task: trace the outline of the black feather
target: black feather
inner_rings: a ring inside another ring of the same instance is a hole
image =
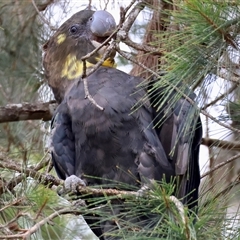
[[[184,204],[188,204],[188,208],[196,208],[198,204],[198,191],[200,183],[199,154],[200,145],[202,137],[202,125],[198,109],[189,102],[184,97],[180,97],[176,102],[177,93],[175,90],[165,91],[168,86],[160,87],[156,87],[155,85],[157,81],[161,81],[161,79],[152,79],[148,85],[149,97],[153,110],[153,120],[156,131],[167,156],[173,167],[175,172],[175,175],[178,176],[178,186],[176,195],[182,200]],[[190,99],[194,101],[195,95],[190,89],[186,88],[184,92]]]

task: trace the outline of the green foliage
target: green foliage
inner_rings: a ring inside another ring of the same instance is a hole
[[[158,34],[158,41],[162,41],[164,36],[168,41],[164,40],[164,49],[166,64],[160,67],[165,70],[169,70],[177,76],[181,76],[181,82],[191,84],[195,89],[208,74],[216,74],[219,69],[219,61],[224,51],[226,51],[228,47],[237,48],[236,37],[240,29],[239,18],[239,9],[230,5],[226,2],[220,1],[219,2],[208,0],[202,1],[190,0],[174,5],[179,11],[171,11],[166,13],[172,16],[170,24],[175,24],[180,27],[175,31],[171,31]]]

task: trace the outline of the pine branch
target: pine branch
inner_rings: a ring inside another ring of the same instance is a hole
[[[0,168],[12,170],[21,173],[22,178],[31,177],[33,178],[44,185],[52,187],[53,185],[58,186],[63,186],[64,185],[64,181],[57,178],[49,174],[40,173],[33,168],[29,167],[23,169],[21,165],[16,163],[17,162],[12,159],[8,158],[2,154],[0,156]],[[76,190],[81,193],[84,194],[90,194],[96,196],[112,196],[121,195],[121,197],[125,195],[132,195],[136,196],[137,194],[136,192],[128,191],[121,191],[114,189],[95,189],[88,187],[84,187],[81,185],[79,185]],[[12,183],[16,183],[16,177],[13,178],[13,179],[6,183],[5,182],[5,186],[0,185],[0,193],[4,193],[7,189],[11,191],[16,185]]]
[[[28,103],[14,104],[9,104],[4,107],[0,107],[0,123],[17,121],[28,120],[38,120],[47,121],[51,120],[52,114],[56,107],[57,106],[55,101],[49,101],[51,102],[41,103],[32,104]]]

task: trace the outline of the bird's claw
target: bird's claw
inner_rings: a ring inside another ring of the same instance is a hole
[[[64,183],[64,187],[66,191],[72,192],[74,193],[78,193],[78,186],[84,186],[85,188],[86,184],[81,178],[80,178],[74,175],[72,175],[67,178],[66,179]]]
[[[141,198],[146,196],[149,192],[150,189],[149,186],[148,187],[145,183],[137,192],[137,198]]]
[[[80,199],[76,200],[72,202],[73,206],[79,209],[81,207],[86,207],[86,202],[84,200]]]

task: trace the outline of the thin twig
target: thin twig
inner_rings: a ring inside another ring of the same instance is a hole
[[[89,71],[86,72],[86,62],[85,57],[84,55],[83,61],[85,68],[85,73],[83,73],[82,79],[83,81],[85,94],[85,98],[88,98],[90,102],[94,104],[96,107],[102,111],[105,109],[99,105],[94,99],[89,92],[87,81],[87,77],[96,71],[108,57],[110,52],[113,51],[115,44],[113,41],[108,47],[101,59],[92,67],[91,67]]]
[[[25,174],[21,174],[16,177],[14,177],[6,184],[1,186],[0,189],[0,194],[8,190],[8,191],[12,191],[13,188],[18,184],[26,177]],[[48,163],[49,165],[50,157],[45,160],[41,161],[36,167],[29,167],[29,172],[31,171],[36,172],[47,166]],[[5,159],[7,160],[5,164],[6,167],[7,169],[8,167],[6,165],[8,165],[9,159],[1,153],[0,157],[0,161],[4,161]],[[19,172],[22,172],[22,170],[21,166],[18,166]],[[45,159],[48,154],[47,152],[46,154],[43,158]],[[17,167],[16,164],[15,167]],[[14,169],[15,171],[17,170],[15,169]],[[11,161],[13,161],[12,159]],[[0,164],[1,166],[1,162]]]
[[[126,14],[129,10],[134,4],[136,1],[137,0],[132,0],[128,6],[124,9],[124,13],[122,14],[126,15]]]
[[[0,212],[4,211],[6,209],[15,205],[19,205],[24,199],[25,198],[19,198],[21,199],[17,199],[13,201],[12,202],[12,199],[10,203],[6,203],[5,201],[5,206],[0,209]]]
[[[102,43],[91,52],[82,57],[81,59],[83,63],[83,69],[82,78],[84,86],[85,96],[85,98],[88,98],[91,103],[101,110],[104,110],[104,108],[99,105],[94,99],[89,92],[87,81],[87,77],[97,70],[107,58],[109,55],[112,50],[113,52],[113,47],[114,47],[113,43],[110,44],[104,52],[104,53],[101,59],[92,67],[90,71],[87,71],[86,62],[86,60],[96,53],[109,42],[118,31],[120,27],[117,27],[115,31]]]
[[[206,207],[209,204],[213,203],[213,201],[217,199],[219,200],[219,197],[224,195],[230,191],[231,191],[232,188],[240,184],[240,178],[238,175],[233,182],[232,182],[225,188],[219,192],[212,198],[208,200],[203,204],[202,203],[202,207]],[[214,188],[212,187],[209,189],[207,189],[209,190],[201,195],[207,194],[205,193],[209,192],[210,189]],[[219,182],[221,180],[220,178]]]
[[[236,155],[223,162],[218,164],[210,170],[204,173],[201,177],[202,178],[203,178],[212,173],[218,169],[235,160],[238,158],[240,158],[240,153]]]
[[[51,158],[49,152],[46,152],[45,154],[35,167],[33,169],[36,171],[38,171],[47,166],[51,160]]]
[[[112,189],[99,189],[80,185],[77,187],[77,191],[82,194],[90,195],[94,195],[95,197],[102,196],[116,196],[118,198],[123,198],[128,196],[137,197],[135,198],[139,197],[139,193],[134,191],[128,191]]]
[[[87,78],[83,78],[83,81],[85,93],[85,98],[88,98],[91,103],[93,103],[93,105],[94,105],[99,109],[102,111],[105,109],[102,107],[97,103],[89,92],[87,82]]]
[[[218,97],[212,101],[201,108],[203,110],[205,110],[209,107],[215,104],[220,100],[224,98],[235,90],[238,86],[235,84],[230,88],[226,91],[226,92],[222,94]]]
[[[233,76],[229,77],[229,74],[225,73],[219,73],[218,75],[219,77],[231,82],[237,85],[238,87],[240,83],[239,80],[239,76],[240,78],[239,73],[238,75],[235,71],[234,73],[229,73],[236,76]],[[225,70],[229,71],[229,67],[221,66],[223,70]]]
[[[122,7],[120,10],[120,14],[121,16],[119,25],[121,26],[121,27],[117,34],[117,41],[122,42],[123,42],[127,45],[137,50],[145,52],[151,52],[151,54],[157,55],[161,55],[161,53],[159,49],[146,45],[147,44],[142,45],[138,43],[133,42],[129,37],[128,35],[129,31],[136,19],[139,14],[144,8],[146,4],[146,3],[141,2],[137,4],[128,15],[128,16],[132,16],[125,21],[126,17],[126,14],[130,7],[123,9]]]
[[[142,44],[136,43],[133,41],[127,36],[125,36],[125,38],[120,41],[124,42],[127,45],[131,47],[135,50],[141,51],[145,53],[150,53],[155,56],[160,56],[164,53],[160,49],[146,45],[145,43],[144,45]]]
[[[135,21],[140,12],[143,10],[147,3],[145,2],[147,1],[142,1],[138,3],[137,3],[129,13],[127,17],[127,18],[126,22],[125,20],[121,29],[122,32],[128,33],[130,29]],[[133,0],[125,10],[125,17],[128,10],[129,10],[136,1]]]
[[[34,7],[39,16],[44,23],[48,25],[51,30],[53,31],[57,30],[55,28],[51,26],[50,22],[46,20],[40,12],[34,0],[31,0]]]
[[[96,53],[102,48],[105,47],[106,44],[111,41],[112,37],[116,34],[119,29],[120,28],[116,28],[116,29],[103,43],[99,44],[99,46],[94,49],[94,50],[82,57],[81,56],[81,60],[84,62],[85,61]],[[86,68],[84,73],[83,71],[83,77],[86,73]]]
[[[115,47],[115,41],[113,41],[107,48],[102,57],[93,67],[91,67],[89,71],[87,71],[83,77],[84,78],[86,78],[97,70],[108,57],[110,52],[112,52]]]
[[[82,80],[83,80],[85,94],[85,98],[89,99],[89,101],[99,109],[102,111],[105,109],[102,107],[97,103],[89,92],[87,81],[87,78],[83,78]]]
[[[18,179],[20,176],[20,181],[22,178],[24,176],[31,177],[35,179],[45,185],[50,186],[55,185],[57,186],[61,184],[63,185],[63,181],[52,176],[53,175],[48,174],[44,174],[34,170],[35,169],[27,168],[22,168],[22,166],[18,164],[13,160],[8,158],[8,161],[6,162],[2,161],[2,156],[0,156],[0,168],[2,168],[12,170],[23,174],[23,176],[22,175],[18,176],[17,179],[15,176],[15,180],[16,180],[14,183],[14,179],[12,180],[4,186],[0,186],[0,193],[2,193],[8,190],[14,189],[12,188],[17,185],[15,184],[18,183],[19,183]]]
[[[47,198],[46,198],[43,203],[39,210],[38,210],[34,219],[35,220],[39,219],[38,218],[41,214],[47,203],[49,199]]]
[[[128,11],[133,5],[136,1],[132,1],[129,5],[128,7],[120,9],[120,14],[121,16],[119,26],[121,26],[121,27],[117,34],[117,41],[122,42],[123,42],[127,45],[135,49],[135,50],[139,50],[145,52],[151,52],[151,54],[156,55],[161,55],[162,53],[159,49],[146,45],[142,45],[138,43],[133,42],[129,37],[128,35],[129,31],[136,19],[139,14],[144,8],[148,3],[146,2],[148,1],[142,1],[136,4],[133,8],[128,15],[126,21],[126,15]]]

